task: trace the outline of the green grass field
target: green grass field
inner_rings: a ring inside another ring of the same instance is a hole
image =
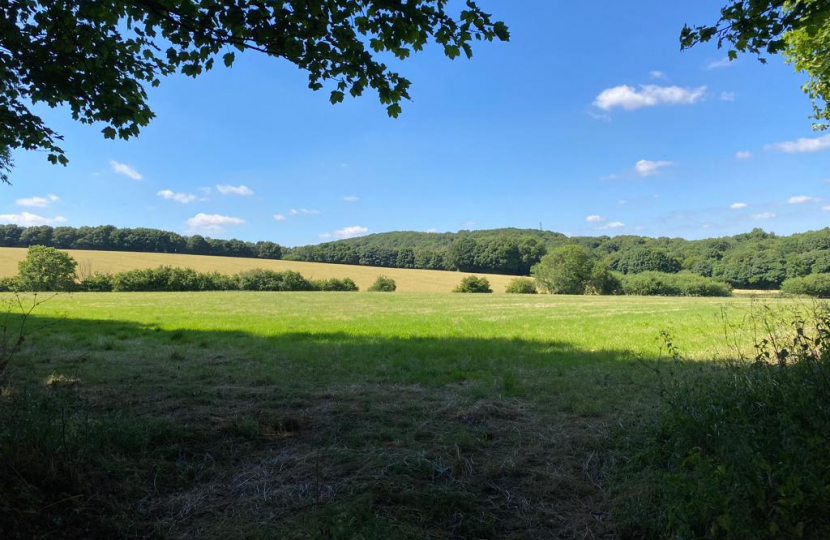
[[[36,467],[37,442],[8,463],[30,463],[24,472],[0,474],[0,487],[11,502],[0,504],[0,527],[13,522],[23,539],[48,534],[62,538],[468,538],[615,538],[607,473],[614,460],[608,437],[656,402],[662,330],[670,333],[676,346],[707,370],[711,359],[735,356],[724,338],[725,320],[738,325],[752,305],[749,299],[529,296],[493,295],[215,292],[211,293],[88,293],[60,295],[39,306],[28,323],[28,338],[13,362],[2,400],[45,395],[51,404],[16,412],[7,423],[31,430],[52,430],[77,442],[58,442],[49,467]],[[43,508],[34,519],[19,508]],[[44,409],[55,414],[42,427]],[[771,300],[773,306],[790,306],[785,300]]]

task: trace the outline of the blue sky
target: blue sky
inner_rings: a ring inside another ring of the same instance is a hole
[[[677,38],[684,23],[713,23],[722,2],[604,1],[587,9],[575,2],[480,0],[479,4],[510,25],[511,43],[477,44],[474,60],[447,60],[435,46],[400,64],[399,70],[413,81],[412,97],[398,120],[389,119],[373,94],[332,107],[325,92],[308,91],[305,75],[289,64],[252,53],[242,55],[231,69],[218,68],[196,80],[174,75],[150,92],[150,104],[158,116],[139,138],[127,142],[103,140],[99,127],[75,124],[64,109],[42,111],[52,127],[64,134],[69,167],[50,166],[42,153],[16,153],[12,187],[0,186],[0,221],[25,224],[145,226],[218,237],[276,241],[285,245],[300,245],[356,235],[396,230],[453,231],[466,228],[539,227],[572,235],[627,234],[697,238],[733,234],[761,227],[784,235],[830,225],[830,134],[811,131],[809,100],[799,91],[804,79],[775,56],[766,66],[747,56],[725,64],[725,53],[708,44],[681,53]]]

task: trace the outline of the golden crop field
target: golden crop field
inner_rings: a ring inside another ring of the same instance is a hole
[[[261,259],[172,254],[81,250],[65,250],[78,262],[81,272],[94,272],[113,273],[141,268],[153,268],[164,265],[191,268],[202,272],[213,271],[232,274],[251,269],[265,269],[279,271],[291,270],[301,273],[304,277],[312,279],[344,278],[350,277],[364,292],[380,274],[395,279],[399,292],[450,292],[468,274],[459,272],[387,268]],[[23,248],[0,248],[0,277],[16,276],[18,263],[25,258],[27,250]],[[487,277],[494,292],[502,294],[514,276],[477,274]]]

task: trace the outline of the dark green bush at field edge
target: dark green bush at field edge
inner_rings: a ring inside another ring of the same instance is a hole
[[[731,288],[728,284],[694,274],[685,272],[674,274],[647,271],[639,274],[630,274],[621,277],[623,294],[630,295],[653,296],[681,296],[704,297],[722,297],[731,296]]]
[[[369,292],[395,292],[397,288],[396,283],[394,279],[386,276],[380,275],[375,281],[368,289]]]
[[[783,282],[781,289],[783,293],[798,295],[806,295],[821,298],[830,298],[830,273],[823,273],[819,274],[814,274],[802,277],[788,279]]]
[[[483,277],[473,276],[468,276],[463,278],[461,283],[452,291],[456,293],[491,293],[493,292],[490,286],[489,280]]]
[[[830,336],[830,313],[825,309],[808,321],[796,319],[790,338],[763,339],[758,343],[755,361],[716,366],[701,372],[697,365],[673,373],[696,373],[700,375],[670,377],[663,385],[664,404],[655,417],[625,435],[624,448],[629,461],[622,467],[617,511],[626,537],[652,539],[774,540],[793,539],[825,540],[830,537]],[[677,369],[685,362],[675,359]]]
[[[537,294],[536,284],[533,279],[527,278],[516,278],[511,281],[507,287],[505,292],[511,294]]]

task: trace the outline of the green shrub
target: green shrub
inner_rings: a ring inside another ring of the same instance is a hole
[[[291,271],[280,272],[268,270],[255,269],[240,273],[236,277],[239,289],[250,291],[309,291],[320,290],[317,286],[297,272]]]
[[[491,293],[493,292],[490,286],[489,280],[483,277],[472,276],[463,277],[461,283],[452,291],[456,293]]]
[[[316,280],[312,282],[317,290],[323,291],[346,292],[354,292],[359,291],[359,288],[354,281],[350,278],[336,279],[338,278],[329,278],[331,279],[320,280]]]
[[[697,376],[676,376],[663,384],[664,403],[656,418],[634,430],[625,453],[632,458],[624,468],[619,493],[629,494],[630,499],[618,501],[618,513],[625,524],[623,537],[653,539],[710,539],[715,540],[830,539],[830,452],[827,444],[830,422],[830,315],[825,313],[809,324],[796,320],[792,336],[771,338],[759,341],[756,361],[722,365],[701,372],[699,364],[683,367],[683,360],[675,364],[675,373],[702,373]]]
[[[620,285],[618,279],[612,274],[608,270],[602,262],[594,258],[586,248],[576,245],[567,245],[552,250],[542,258],[540,262],[532,267],[531,272],[535,279],[539,289],[550,294],[615,294],[619,292]]]
[[[0,292],[13,292],[19,290],[19,285],[17,277],[5,277],[0,279]]]
[[[71,291],[75,286],[77,262],[66,253],[57,249],[38,245],[29,247],[26,259],[19,263],[18,283],[21,290],[30,291]]]
[[[368,289],[369,292],[395,292],[397,287],[394,279],[386,276],[380,275],[375,281]]]
[[[669,296],[722,297],[731,295],[731,288],[727,284],[695,274],[686,272],[675,274],[670,274],[658,272],[642,272],[644,273],[626,275],[622,277],[622,292],[627,295],[652,296]]]
[[[505,292],[512,294],[538,294],[534,280],[527,278],[515,278],[508,285]]]
[[[814,274],[802,277],[788,279],[784,281],[781,287],[782,292],[799,295],[806,295],[821,298],[830,298],[830,274],[826,273]]]
[[[81,281],[79,288],[84,291],[95,292],[109,292],[113,290],[113,276],[109,274],[95,272]]]

